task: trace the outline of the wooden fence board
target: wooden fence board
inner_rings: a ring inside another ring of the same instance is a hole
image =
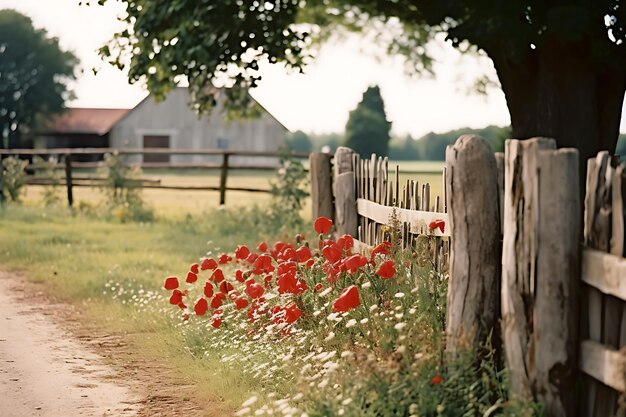
[[[619,351],[608,348],[597,342],[590,340],[586,340],[581,343],[580,362],[581,370],[595,379],[612,388],[618,391],[626,391],[626,381],[625,377],[626,367],[626,350]]]
[[[425,227],[428,231],[428,224],[434,221],[441,220],[445,222],[444,232],[442,233],[438,228],[433,231],[433,236],[450,236],[450,231],[448,225],[448,213],[443,213],[413,210],[401,208],[395,208],[376,203],[365,199],[359,198],[357,201],[357,211],[359,215],[366,217],[380,224],[388,224],[394,210],[400,222],[406,222],[410,224],[412,230],[419,230],[420,227]]]
[[[605,294],[612,295],[626,301],[626,258],[587,248],[582,251],[582,266],[581,279],[588,284]]]

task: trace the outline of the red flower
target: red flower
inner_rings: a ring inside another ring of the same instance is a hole
[[[395,265],[395,261],[391,260],[386,260],[388,261],[385,261],[381,264],[376,272],[377,275],[384,279],[388,279],[393,277],[394,276],[396,272]]]
[[[387,241],[384,241],[377,245],[372,252],[372,259],[377,254],[388,255],[390,251],[391,247],[391,243]]]
[[[167,277],[165,281],[164,288],[167,290],[173,290],[178,288],[179,286],[179,282],[177,277]]]
[[[348,251],[348,250],[353,248],[354,246],[354,240],[352,236],[348,234],[345,234],[338,239],[337,240],[337,244],[340,248],[342,250]]]
[[[196,274],[200,273],[199,272],[199,265],[196,263],[195,263],[190,266],[190,271]]]
[[[254,299],[261,297],[264,293],[265,291],[264,289],[261,285],[254,283],[251,284],[246,286],[245,293],[250,297]]]
[[[442,377],[438,374],[436,374],[431,380],[431,384],[433,384],[433,385],[442,383],[443,381]]]
[[[218,318],[212,318],[211,322],[211,326],[215,328],[219,328],[221,326],[222,322],[222,320]]]
[[[213,281],[219,284],[220,283],[224,280],[224,276],[222,270],[220,269],[216,269],[208,280]]]
[[[182,304],[182,293],[180,290],[176,289],[175,289],[172,294],[169,300],[169,303],[173,305],[179,305],[181,302]]]
[[[319,283],[315,285],[314,290],[317,292],[321,291],[323,289],[323,285],[320,283]]]
[[[214,293],[213,286],[211,282],[206,282],[205,285],[204,290],[204,294],[207,298],[211,298],[212,297]]]
[[[235,300],[235,304],[236,310],[240,310],[247,307],[249,303],[245,298],[238,298]]]
[[[242,260],[247,258],[249,256],[250,252],[250,251],[247,246],[243,245],[239,245],[235,251],[235,255],[236,259]]]
[[[347,270],[352,274],[358,271],[359,268],[363,267],[367,264],[367,260],[364,256],[359,254],[356,254],[349,257],[344,260],[344,264]]]
[[[217,268],[218,264],[217,263],[214,259],[209,258],[205,258],[201,263],[200,269],[203,270],[212,270],[216,268]]]
[[[225,254],[221,254],[218,258],[218,263],[221,264],[225,264],[231,261],[233,259],[229,255],[224,253]]]
[[[194,273],[190,271],[187,275],[186,280],[187,283],[191,283],[195,282],[198,278],[198,276]]]
[[[201,316],[205,314],[208,309],[208,303],[206,299],[204,298],[200,298],[196,303],[194,307],[194,312],[195,310],[196,315]]]
[[[297,305],[293,302],[289,302],[284,308],[285,316],[285,320],[288,324],[292,323],[302,316],[302,312]]]
[[[257,245],[257,250],[262,253],[263,253],[267,252],[268,248],[268,246],[266,242],[260,242],[258,246]]]
[[[317,218],[314,223],[314,227],[315,231],[319,234],[327,234],[330,230],[332,226],[333,222],[328,218],[322,216]]]
[[[312,256],[311,252],[309,248],[305,246],[300,246],[296,251],[296,258],[300,263],[307,262]]]
[[[355,285],[351,285],[343,290],[340,296],[334,301],[333,306],[333,312],[343,312],[348,311],[357,307],[360,305],[360,298],[359,294],[358,289]]]
[[[233,285],[229,282],[225,281],[222,281],[219,288],[222,293],[227,294],[234,289]]]
[[[266,255],[260,255],[254,262],[254,272],[258,274],[261,273],[269,273],[273,272],[275,268],[272,264],[272,260],[270,256]]]
[[[438,228],[440,229],[441,233],[443,233],[445,229],[445,221],[441,220],[436,220],[432,222],[428,224],[428,226],[431,231],[433,231]]]
[[[334,263],[340,260],[342,255],[340,250],[336,244],[332,244],[334,245],[329,245],[325,246],[322,250],[322,253],[328,262],[333,263]]]
[[[223,301],[222,297],[218,296],[222,293],[219,293],[215,295],[211,301],[211,308],[216,309],[222,306]]]
[[[243,271],[240,270],[236,270],[235,273],[235,278],[238,282],[243,283],[245,280],[243,275]]]

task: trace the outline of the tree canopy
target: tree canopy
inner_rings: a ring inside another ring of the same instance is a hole
[[[61,49],[57,39],[48,37],[45,30],[33,28],[31,19],[13,10],[0,10],[0,139],[0,147],[19,146],[21,135],[30,128],[32,129],[40,119],[62,111],[65,101],[72,96],[68,89],[68,81],[75,79],[74,68],[78,61],[72,53]]]
[[[356,108],[350,113],[345,132],[345,145],[358,153],[363,157],[367,157],[373,153],[383,156],[387,156],[389,147],[391,123],[387,119],[384,107],[384,103],[378,86],[370,86],[363,94],[362,100],[358,104]]]
[[[114,63],[122,66],[129,55],[130,80],[136,81],[145,77],[149,90],[158,96],[166,93],[182,77],[187,77],[198,109],[210,107],[217,92],[206,89],[209,83],[236,87],[226,90],[231,102],[245,107],[247,96],[240,91],[256,85],[261,77],[258,70],[261,62],[283,62],[290,68],[301,69],[311,60],[311,45],[326,38],[340,28],[371,33],[392,53],[405,55],[415,72],[430,71],[432,62],[426,46],[438,34],[443,33],[452,45],[464,51],[481,51],[493,60],[511,115],[513,137],[521,138],[541,135],[555,137],[559,146],[577,146],[584,158],[602,148],[615,150],[626,83],[626,19],[624,7],[621,0],[562,0],[558,1],[518,0],[496,1],[462,0],[280,0],[247,2],[239,0],[201,1],[190,0],[117,0],[126,3],[128,13],[124,18],[129,26],[101,51]]]

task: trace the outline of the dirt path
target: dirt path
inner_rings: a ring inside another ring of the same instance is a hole
[[[66,304],[55,303],[47,297],[38,285],[26,282],[18,276],[0,271],[0,414],[5,417],[42,416],[48,417],[83,416],[148,416],[203,415],[203,410],[188,397],[191,388],[175,384],[167,380],[167,369],[146,361],[130,360],[126,344],[120,335],[87,334],[77,326],[76,311]],[[125,357],[124,366],[109,366],[104,364],[104,357]]]

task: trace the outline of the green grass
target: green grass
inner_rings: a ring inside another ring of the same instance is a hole
[[[0,212],[0,268],[11,271],[23,271],[30,280],[45,283],[50,293],[62,300],[79,306],[88,319],[84,325],[115,333],[124,333],[136,347],[136,354],[171,364],[176,369],[180,378],[197,386],[200,397],[223,399],[228,407],[238,405],[252,389],[240,376],[224,367],[216,358],[199,359],[189,354],[176,320],[171,320],[171,310],[161,289],[164,276],[185,274],[189,265],[205,254],[208,248],[207,241],[212,240],[211,247],[231,251],[233,242],[254,243],[259,237],[245,220],[239,219],[236,211],[217,211],[186,220],[166,222],[117,224],[89,217],[71,215],[64,209],[52,210],[28,207],[10,206]],[[118,288],[142,288],[156,292],[161,298],[154,301],[154,309],[141,314],[132,303],[122,303],[113,299],[111,289],[107,282]],[[218,379],[212,377],[217,374],[221,375]]]

